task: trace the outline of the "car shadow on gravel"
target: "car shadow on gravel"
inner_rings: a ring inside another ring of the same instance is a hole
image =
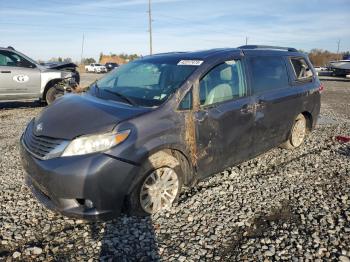
[[[126,261],[160,261],[160,257],[158,248],[157,239],[154,228],[156,226],[152,220],[152,216],[142,217],[128,215],[128,208],[130,205],[125,197],[122,209],[123,213],[115,219],[104,222],[93,222],[89,223],[91,235],[90,236],[95,242],[99,248],[99,261],[115,261],[119,262]],[[147,152],[146,155],[150,156],[149,151],[145,148],[135,147],[129,150],[136,152]],[[138,133],[138,128],[129,122],[128,128],[132,130],[133,135],[137,137]],[[152,170],[153,165],[149,161],[141,166],[148,166]],[[137,188],[136,183],[132,182],[133,188]],[[139,173],[135,178],[141,181]],[[86,184],[85,190],[89,190]],[[118,175],[117,170],[115,175]]]
[[[228,245],[221,250],[220,254],[223,259],[221,261],[235,261],[239,256],[240,252],[240,248],[251,239],[263,238],[267,236],[269,232],[273,231],[275,227],[280,228],[287,224],[290,225],[297,225],[301,224],[301,219],[299,215],[293,209],[294,204],[287,200],[281,202],[280,206],[273,208],[268,212],[259,214],[252,218],[251,217],[250,226],[238,227],[233,228],[233,233],[229,234],[234,236],[228,243]]]
[[[25,108],[36,108],[43,107],[44,105],[44,104],[37,100],[35,101],[19,101],[11,102],[0,102],[0,110],[3,109],[8,109]]]
[[[91,238],[95,240],[100,249],[98,260],[103,261],[159,261],[160,259],[156,237],[152,220],[150,217],[145,218],[131,217],[124,215],[122,217],[103,223],[95,222],[90,224],[91,234]]]

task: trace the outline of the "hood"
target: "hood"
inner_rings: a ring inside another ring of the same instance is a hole
[[[44,67],[50,69],[55,69],[60,70],[65,69],[74,70],[77,66],[76,64],[72,63],[47,63],[49,64],[45,64]]]
[[[135,107],[122,103],[100,99],[88,94],[76,95],[78,94],[68,94],[57,100],[43,111],[39,116],[35,118],[34,127],[40,124],[41,130],[37,132],[35,127],[33,132],[37,135],[50,137],[54,138],[71,140],[78,136],[99,133],[112,131],[115,126],[122,121],[129,119],[150,111],[150,108]]]

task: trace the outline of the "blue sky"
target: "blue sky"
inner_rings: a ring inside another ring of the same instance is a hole
[[[291,46],[308,51],[313,48],[321,48],[336,52],[338,39],[341,40],[340,51],[350,51],[350,0],[240,0],[152,0],[153,12],[153,48],[155,52],[194,50],[222,47],[234,47],[244,44],[247,35],[249,44],[261,44]],[[80,59],[82,37],[85,33],[85,44],[84,57],[91,57],[98,58],[100,52],[107,53],[129,53],[148,54],[149,47],[148,36],[148,0],[86,0],[82,1],[72,0],[11,0],[0,0],[0,46],[6,46],[11,45],[35,59],[47,60],[52,57],[71,57],[75,61]]]

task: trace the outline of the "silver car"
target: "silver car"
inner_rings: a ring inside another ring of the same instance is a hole
[[[57,97],[61,96],[74,85],[79,83],[79,74],[76,70],[76,65],[72,63],[41,65],[30,58],[10,47],[6,48],[0,48],[0,100],[15,100],[39,98],[49,104],[53,102]]]

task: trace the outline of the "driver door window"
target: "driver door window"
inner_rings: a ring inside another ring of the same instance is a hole
[[[11,59],[10,58],[7,54],[9,52],[4,51],[0,51],[0,66],[13,66],[14,61]]]
[[[231,60],[220,64],[215,67],[204,76],[200,81],[200,102],[201,106],[204,106],[222,102],[243,97],[247,95],[247,90],[244,78],[242,64],[240,60]]]
[[[30,62],[15,53],[8,51],[0,51],[0,66],[20,67],[29,68],[34,68],[35,66]]]

